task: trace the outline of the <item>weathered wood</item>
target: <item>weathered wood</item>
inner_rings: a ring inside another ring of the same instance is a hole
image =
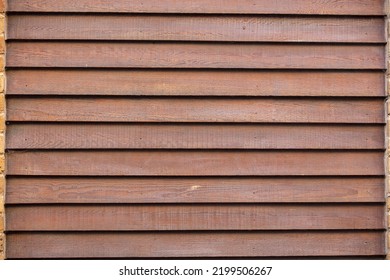
[[[262,175],[270,176],[275,175],[294,175],[298,176],[309,175],[384,175],[383,153],[379,151],[371,152],[331,152],[326,151],[310,152],[300,152],[238,151],[115,151],[93,151],[89,152],[81,151],[35,151],[9,153],[7,159],[7,175],[61,175],[70,176],[85,175],[90,176],[104,175],[113,176],[117,175],[148,176],[203,176],[224,175],[229,176]]]
[[[205,71],[197,71],[189,70],[183,71],[151,70],[55,70],[7,70],[7,95],[81,95],[166,96],[358,96],[381,97],[385,96],[385,77],[383,72],[324,72],[302,71],[297,72],[281,71],[276,72],[254,71],[219,71],[215,70]]]
[[[176,1],[138,0],[131,1],[83,0],[9,0],[6,85],[0,73],[0,93],[7,87],[7,116],[0,113],[0,137],[7,121],[7,164],[0,152],[0,170],[7,170],[7,258],[84,258],[241,257],[382,257],[386,254],[385,229],[385,167],[383,156],[385,137],[383,133],[386,59],[384,0],[257,0]],[[0,31],[0,69],[4,69],[5,48]],[[0,232],[0,259],[4,254],[3,236]],[[5,187],[5,176],[0,176],[0,193]],[[4,95],[0,95],[0,110],[5,107]],[[0,30],[5,24],[0,16]],[[0,151],[4,145],[0,138]]]
[[[0,156],[0,173],[3,173],[5,170],[5,165],[6,165],[5,161],[5,157],[4,153],[1,153]]]
[[[4,35],[5,37],[4,33],[0,33],[0,52],[2,55],[5,51],[5,39]],[[1,17],[0,19],[1,21]]]
[[[386,43],[384,28],[384,18],[353,18],[295,17],[223,16],[184,16],[136,15],[127,16],[107,15],[100,16],[94,15],[12,15],[8,16],[8,39],[83,40],[162,40],[185,41],[233,41],[264,42],[333,42],[354,43],[358,42],[375,43]]]
[[[0,32],[3,38],[2,37],[2,41],[4,41],[4,35],[6,26],[5,21],[5,15],[6,14],[2,13],[0,15]],[[1,43],[4,45],[4,42]]]
[[[341,178],[323,177],[284,178],[276,177],[247,177],[233,178],[229,177],[213,178],[205,178],[201,177],[191,178],[180,177],[172,178],[159,177],[155,178],[112,178],[102,177],[98,178],[80,177],[76,178],[68,177],[48,177],[44,178],[38,177],[20,177],[8,176],[7,185],[6,204],[42,204],[73,203],[200,203],[259,203],[326,202],[345,202],[349,203],[360,202],[384,202],[383,192],[385,187],[383,178],[363,178],[345,177]]]
[[[5,189],[1,189],[0,187],[0,191],[2,191],[2,193],[0,193],[1,197],[0,198],[0,234],[4,233],[5,229],[5,192],[4,194]],[[2,173],[0,176],[4,176]],[[0,259],[2,259],[1,257],[0,255]],[[1,244],[0,246],[1,248]],[[1,256],[1,252],[0,254]]]
[[[126,233],[27,233],[23,234],[17,233],[8,234],[7,253],[8,258],[111,258],[131,258],[152,257],[156,258],[179,257],[242,257],[301,256],[369,256],[385,254],[385,235],[383,231],[353,232],[300,232],[296,233],[288,232],[254,232],[218,233]]]
[[[384,15],[384,0],[346,0],[340,1],[318,0],[281,0],[277,1],[261,0],[216,0],[212,1],[204,0],[187,0],[183,1],[167,0],[163,1],[155,0],[118,0],[114,1],[106,0],[8,0],[8,11],[53,12],[94,12],[135,13],[196,13],[247,14],[298,14],[361,15]]]
[[[6,103],[5,96],[4,92],[0,92],[0,114],[3,115],[4,115],[5,111],[5,107]]]
[[[4,60],[5,46],[6,20],[4,10],[5,12],[5,1],[1,0],[0,3],[0,69],[0,260],[5,259],[6,255],[5,250],[6,244],[5,246],[6,238],[4,233],[5,227],[5,118],[6,120],[5,111],[5,67]]]
[[[0,73],[0,92],[3,93],[5,89],[5,84],[6,84],[5,80],[5,76],[4,73]]]
[[[177,205],[147,205],[115,206],[95,205],[69,206],[64,205],[54,206],[7,206],[7,220],[6,229],[10,231],[124,231],[158,231],[181,230],[285,230],[293,229],[297,230],[320,229],[326,230],[339,229],[384,229],[384,207],[380,205],[365,206],[361,205],[350,206],[346,205],[246,205],[235,204],[219,205]]]
[[[93,42],[13,42],[7,43],[7,67],[64,67],[103,68],[111,67],[124,68],[220,68],[267,69],[385,69],[384,47],[380,45],[305,45],[299,44],[295,45],[263,44],[215,44],[204,43],[200,44],[188,43],[129,43],[121,42],[113,43]]]
[[[384,108],[382,99],[315,99],[290,98],[292,99],[265,98],[251,99],[241,98],[228,99],[210,98],[131,98],[56,98],[52,97],[38,98],[9,98],[7,104],[7,121],[49,121],[58,122],[62,121],[79,122],[211,122],[290,123],[385,123]]]
[[[4,233],[0,233],[0,260],[4,260],[5,259],[6,243],[5,235]]]
[[[231,125],[223,124],[218,125],[212,124],[107,124],[10,124],[7,129],[7,149],[14,149],[384,149],[383,125],[371,125],[367,126],[355,125],[272,125],[258,124],[254,125],[242,124]]]
[[[5,69],[5,58],[4,54],[0,54],[0,71],[4,71]]]

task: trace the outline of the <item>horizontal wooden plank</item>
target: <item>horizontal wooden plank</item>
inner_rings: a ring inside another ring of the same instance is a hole
[[[93,15],[12,15],[8,16],[8,39],[34,39],[57,40],[162,40],[185,41],[227,41],[268,42],[333,42],[354,43],[358,42],[377,43],[386,43],[384,28],[384,18],[336,18],[332,17],[326,18],[293,17],[225,16],[188,16],[132,15],[128,16],[108,15],[99,16]]]
[[[41,121],[96,122],[216,122],[287,123],[385,123],[383,99],[344,100],[320,99],[316,98],[308,99],[280,99],[272,98],[250,99],[186,98],[103,98],[38,98],[34,97],[24,98],[13,98],[9,97],[7,103],[7,121]]]
[[[7,258],[131,258],[151,257],[156,258],[179,257],[252,257],[293,256],[356,256],[385,255],[385,233],[372,231],[364,232],[303,232],[293,233],[289,232],[271,233],[251,231],[253,232],[231,233],[145,233],[30,233],[7,233]]]
[[[216,124],[175,124],[171,125],[161,124],[18,124],[7,125],[7,149],[384,149],[384,127],[380,125],[363,126],[359,125],[253,125],[238,124],[234,125]]]
[[[203,43],[199,44],[193,43],[144,43],[112,42],[108,43],[100,42],[28,42],[12,41],[7,44],[7,67],[63,67],[102,68],[108,67],[127,68],[222,68],[265,69],[385,69],[385,55],[384,46],[380,45],[311,45],[251,44]]]
[[[384,219],[385,207],[381,205],[373,205],[369,206],[359,205],[352,206],[346,205],[244,205],[237,204],[225,205],[171,205],[130,205],[125,206],[119,205],[114,206],[102,205],[96,206],[92,205],[72,206],[67,205],[51,206],[9,206],[7,208],[6,231],[133,231],[212,230],[314,230],[321,229],[325,230],[340,229],[385,229]]]
[[[340,1],[318,0],[280,0],[276,1],[260,0],[216,0],[212,1],[202,0],[186,0],[182,1],[170,0],[161,1],[157,0],[118,0],[114,1],[106,0],[8,0],[8,11],[50,12],[86,12],[145,13],[203,13],[242,14],[314,14],[359,15],[384,15],[384,0],[346,0]]]
[[[41,204],[50,203],[54,204],[61,203],[218,203],[261,203],[330,202],[345,202],[349,203],[362,202],[384,202],[384,178],[334,178],[330,177],[302,178],[298,177],[284,178],[250,177],[232,178],[228,177],[216,178],[167,178],[163,177],[157,178],[114,178],[106,177],[96,178],[80,177],[76,178],[68,177],[59,178],[55,177],[21,177],[7,176],[6,204]]]
[[[331,152],[326,151],[308,152],[300,152],[240,151],[125,151],[20,151],[8,153],[7,162],[7,175],[63,175],[67,176],[98,175],[120,175],[124,176],[128,175],[139,176],[145,175],[152,176],[175,176],[222,175],[230,176],[263,175],[267,176],[280,175],[384,175],[383,151],[361,152]]]
[[[90,95],[147,96],[363,96],[385,96],[385,80],[383,72],[315,72],[305,71],[296,72],[238,71],[198,71],[189,70],[183,71],[151,70],[47,70],[7,70],[7,95]]]

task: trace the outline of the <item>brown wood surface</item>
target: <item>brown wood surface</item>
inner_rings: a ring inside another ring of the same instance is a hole
[[[233,41],[264,42],[335,42],[354,43],[358,42],[375,43],[385,43],[384,18],[373,18],[295,17],[285,17],[275,16],[271,17],[247,16],[184,16],[136,15],[125,16],[111,15],[98,16],[94,15],[12,15],[8,16],[8,39],[83,40],[154,40],[193,41]]]
[[[20,177],[8,176],[7,183],[6,204],[15,204],[100,203],[228,203],[258,203],[319,202],[345,202],[349,203],[362,202],[384,202],[384,182],[383,178],[370,177],[366,178],[346,177],[341,178],[323,177],[292,177],[288,178],[272,177],[247,177],[233,178],[229,177],[213,178],[196,177],[192,178],[179,177],[173,178],[160,177],[156,178],[141,178],[122,177],[116,178],[102,177],[98,178],[80,177],[76,178],[68,177]]]
[[[92,42],[24,42],[10,41],[7,45],[7,67],[64,67],[105,68],[109,67],[126,68],[132,67],[139,68],[215,68],[276,69],[385,69],[385,56],[384,45],[317,45],[287,44],[283,45],[277,44],[257,44],[203,43],[199,44],[193,43],[138,43],[118,42],[114,43]]]
[[[7,127],[7,138],[6,145],[8,149],[384,149],[384,140],[383,125],[306,125],[270,125],[258,124],[254,125],[242,124],[228,125],[222,124],[108,124],[40,124],[12,124]]]
[[[221,176],[270,175],[295,175],[299,176],[308,175],[384,175],[383,151],[351,152],[338,152],[318,151],[314,152],[300,151],[273,152],[269,151],[152,151],[145,150],[141,151],[21,151],[8,153],[7,162],[7,175],[63,175],[67,176],[88,175],[94,176],[98,175],[145,176],[210,176],[217,175]]]
[[[6,150],[7,189],[6,198],[7,258],[119,258],[242,257],[351,257],[376,258],[386,255],[384,132],[385,112],[384,108],[386,56],[385,47],[385,0],[379,0],[206,0],[133,0],[8,0],[6,56],[0,56],[7,69],[6,90],[7,119]]]
[[[106,0],[8,0],[8,11],[50,12],[82,12],[147,13],[206,13],[237,14],[314,14],[347,15],[385,15],[383,0],[344,0],[340,1],[320,0],[280,0],[276,1],[262,0],[216,0],[212,1],[204,0],[186,0],[182,1],[170,0],[161,1],[159,0],[118,0],[114,1]]]
[[[120,205],[112,206],[108,205],[90,206],[86,205],[78,206],[71,205],[47,206],[7,206],[6,230],[14,231],[131,231],[210,230],[288,230],[293,229],[297,230],[320,229],[324,230],[343,229],[384,229],[384,206],[380,205],[365,206],[361,205],[350,206],[346,205],[244,205],[237,204],[213,205],[191,205],[166,205]]]
[[[7,235],[7,258],[107,258],[152,257],[156,258],[179,257],[240,257],[303,256],[354,256],[359,255],[364,256],[383,255],[385,251],[385,233],[377,231],[357,232],[261,232],[254,231],[250,232],[242,232],[228,233],[224,232],[206,233],[193,233],[189,232],[179,233],[117,233],[11,233]]]
[[[76,95],[161,96],[363,96],[374,96],[383,97],[385,93],[385,77],[383,72],[322,72],[304,71],[294,72],[286,71],[270,72],[249,70],[245,71],[191,70],[181,71],[167,70],[37,70],[7,70],[7,95]]]
[[[321,99],[315,98],[309,99],[293,98],[289,99],[267,98],[248,99],[242,98],[228,98],[224,99],[214,98],[114,98],[57,98],[53,97],[47,98],[8,98],[7,105],[7,121],[50,121],[57,122],[61,121],[76,122],[214,122],[287,123],[385,123],[383,99]]]

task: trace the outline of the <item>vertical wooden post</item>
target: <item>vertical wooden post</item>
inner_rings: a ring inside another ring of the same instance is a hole
[[[5,35],[6,26],[5,13],[5,6],[6,0],[0,0],[0,259],[5,259],[5,197],[5,135]]]
[[[386,135],[385,139],[386,139],[385,167],[386,181],[385,188],[386,206],[385,210],[387,214],[385,216],[387,220],[385,223],[387,227],[386,240],[385,239],[386,253],[386,259],[390,260],[390,198],[390,144],[390,108],[389,98],[390,92],[389,88],[390,84],[390,65],[389,67],[390,59],[390,12],[390,0],[386,0],[385,3],[386,23],[385,30],[385,34],[387,42],[386,51],[386,69],[387,67],[386,76],[386,82],[385,84],[387,96],[386,101]]]

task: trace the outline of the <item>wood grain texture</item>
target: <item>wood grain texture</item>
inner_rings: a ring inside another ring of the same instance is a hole
[[[5,45],[6,45],[5,41],[5,37],[4,33],[0,33],[0,53],[3,54],[4,54],[5,50]],[[6,21],[0,17],[0,22],[2,21]],[[1,22],[0,24],[2,24]]]
[[[280,0],[276,1],[262,0],[217,0],[213,1],[201,0],[188,0],[182,1],[168,0],[164,1],[154,0],[132,0],[134,1],[120,0],[113,1],[107,0],[8,0],[8,11],[50,12],[82,12],[147,13],[191,13],[252,14],[317,14],[344,15],[385,15],[383,0],[344,0],[340,1],[328,0],[296,0],[292,2],[291,0]]]
[[[241,203],[289,203],[304,202],[308,203],[317,202],[345,202],[349,203],[362,202],[384,202],[384,178],[362,178],[346,177],[342,178],[322,177],[311,178],[307,177],[300,178],[294,177],[287,178],[269,177],[247,177],[233,178],[229,177],[213,178],[205,178],[201,177],[189,178],[180,177],[172,178],[161,177],[157,178],[144,178],[119,177],[115,178],[103,177],[98,178],[80,177],[76,178],[68,177],[20,177],[8,176],[7,183],[6,204],[13,204],[101,203]]]
[[[254,71],[204,70],[198,71],[189,70],[183,71],[165,70],[50,70],[7,70],[7,95],[87,95],[130,96],[349,96],[376,96],[381,97],[385,96],[385,77],[383,72],[324,72],[302,71],[298,72],[280,71],[276,72]]]
[[[5,2],[2,0],[0,0],[0,55],[0,74],[0,261],[5,259],[5,246],[6,239],[4,231],[5,231],[5,171],[5,136],[4,132],[5,124],[5,96],[4,77],[5,73],[4,69],[5,67],[4,63],[5,43],[6,23],[5,12],[4,14],[5,6]]]
[[[4,54],[0,54],[0,71],[4,71],[5,69],[5,56]]]
[[[6,161],[0,155],[0,170],[7,170],[6,210],[7,258],[89,258],[304,257],[377,257],[386,255],[385,170],[384,156],[385,90],[386,49],[385,42],[385,0],[379,0],[218,0],[214,1],[100,0],[8,0],[7,44],[0,44],[0,70],[7,65],[7,80],[0,83],[0,89],[7,89],[7,122]]]
[[[100,68],[114,67],[121,68],[218,68],[266,69],[385,69],[385,55],[384,46],[380,45],[306,45],[298,44],[294,45],[264,44],[215,44],[204,43],[200,44],[188,43],[135,43],[119,42],[113,43],[91,42],[20,42],[11,41],[7,45],[7,67],[67,67]]]
[[[385,233],[372,231],[366,232],[300,232],[296,233],[286,232],[254,232],[226,233],[103,233],[30,233],[26,234],[10,233],[7,237],[7,258],[113,258],[132,258],[151,257],[156,258],[179,257],[240,257],[303,256],[360,256],[385,255]]]
[[[344,100],[322,99],[290,99],[286,98],[282,99],[270,98],[252,99],[236,98],[232,99],[204,98],[131,98],[45,98],[8,98],[7,105],[7,121],[48,121],[57,122],[61,121],[74,122],[214,122],[287,123],[385,123],[383,99],[366,99]]]
[[[0,32],[2,36],[2,40],[4,40],[4,35],[6,27],[6,20],[5,15],[6,14],[2,13],[0,15],[0,28],[1,32]],[[4,45],[4,42],[2,42],[2,45]]]
[[[372,125],[368,126],[354,125],[269,125],[261,124],[257,125],[239,124],[233,125],[217,124],[117,124],[10,124],[7,128],[7,149],[385,149],[383,125]]]
[[[223,16],[186,16],[134,15],[127,16],[109,15],[98,16],[92,15],[12,15],[8,16],[8,39],[81,40],[162,40],[185,41],[221,41],[274,42],[333,42],[354,43],[358,42],[375,43],[385,43],[384,18],[323,18],[295,17]]]
[[[298,176],[311,175],[384,175],[383,152],[334,152],[330,153],[326,151],[310,152],[300,152],[240,151],[143,151],[48,151],[9,152],[7,159],[7,175],[39,175],[90,176],[104,175],[111,176],[206,176],[223,175],[228,176],[263,175],[267,176],[278,175],[294,175]]]
[[[85,205],[79,206],[70,205],[48,206],[7,206],[6,230],[11,231],[150,231],[217,230],[287,230],[291,229],[302,230],[322,229],[326,230],[343,229],[384,229],[384,206],[380,205],[365,206],[361,205],[352,206],[346,205],[256,205],[229,204],[225,205],[176,205],[137,205],[123,206],[119,205],[113,206],[107,205],[89,206]]]

